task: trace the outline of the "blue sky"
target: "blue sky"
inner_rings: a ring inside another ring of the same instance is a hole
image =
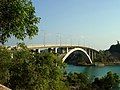
[[[108,49],[111,44],[115,44],[116,42],[116,40],[120,40],[120,0],[33,0],[34,5],[36,10],[36,15],[40,17],[41,17],[40,25],[39,23],[38,25],[40,30],[37,36],[36,36],[31,40],[26,40],[24,41],[28,44],[43,44],[43,33],[45,33],[45,39],[46,44],[56,43],[59,44],[60,35],[61,37],[62,44],[76,44],[89,46],[93,47],[97,49]]]

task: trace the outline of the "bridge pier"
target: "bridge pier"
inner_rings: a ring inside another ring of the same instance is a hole
[[[47,45],[49,46],[45,45],[47,46],[31,46],[27,47],[32,50],[31,51],[40,53],[43,52],[48,52],[55,53],[64,54],[69,53],[69,51],[73,50],[71,49],[79,48],[84,49],[82,50],[86,51],[86,53],[90,56],[91,60],[94,60],[96,58],[98,51],[94,49],[88,47],[82,46],[66,46],[68,45],[64,46],[66,45],[62,46],[53,46]]]
[[[66,50],[67,54],[69,52],[69,48],[67,46]]]
[[[91,52],[89,48],[88,50],[88,54],[91,58]]]
[[[86,51],[90,57],[91,59],[92,60],[93,60],[94,54],[93,55],[93,50],[87,49],[87,51]]]
[[[97,53],[96,52],[94,54],[96,60],[97,56]]]
[[[91,59],[94,60],[94,54],[92,50],[91,53]]]
[[[64,48],[60,48],[62,47],[58,48],[58,53],[61,54],[65,53],[65,52]]]
[[[62,48],[62,54],[66,53],[67,52],[66,48]]]
[[[97,57],[97,53],[95,52],[93,52],[93,56],[95,60]]]
[[[55,51],[55,53],[58,53],[58,48],[56,46]]]
[[[38,53],[41,53],[41,51],[42,50],[38,49]]]

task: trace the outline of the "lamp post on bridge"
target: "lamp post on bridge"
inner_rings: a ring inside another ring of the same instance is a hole
[[[43,31],[43,44],[45,47],[46,41],[46,34],[45,30],[40,30]]]
[[[70,41],[71,47],[73,43],[72,38],[71,37]]]
[[[61,34],[59,32],[59,43],[61,47]]]
[[[61,34],[58,35],[60,35],[59,39],[60,37],[60,47],[61,45]]]
[[[58,33],[56,35],[56,43],[57,45],[57,41],[60,41],[58,42],[61,47],[61,35],[62,34]],[[60,40],[57,40],[57,35],[59,39]]]
[[[45,47],[46,41],[45,43],[46,37],[46,33],[44,31],[44,41],[43,39],[44,42],[43,43]]]
[[[83,44],[85,47],[85,37],[83,36],[81,36],[81,41],[83,38]]]

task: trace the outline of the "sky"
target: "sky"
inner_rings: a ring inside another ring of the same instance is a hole
[[[27,44],[61,44],[69,44],[73,45],[74,44],[79,45],[83,45],[95,48],[95,49],[102,50],[108,49],[112,44],[116,44],[116,40],[120,40],[120,0],[33,0],[33,5],[35,6],[36,16],[41,17],[40,23],[38,24],[39,30],[38,35],[36,36],[31,40],[26,39],[25,42]],[[15,39],[10,39],[8,43],[11,45],[15,44],[16,42],[20,42]]]

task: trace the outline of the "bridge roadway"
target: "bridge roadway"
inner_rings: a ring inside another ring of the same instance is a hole
[[[97,52],[99,51],[95,49],[90,47],[78,45],[71,45],[67,44],[59,45],[55,44],[57,45],[52,44],[54,45],[50,44],[52,45],[28,45],[26,46],[30,49],[34,49],[47,48],[57,48],[55,47],[62,48],[68,48],[66,47],[71,48],[79,48],[90,49]]]
[[[93,59],[94,60],[96,57],[97,52],[98,54],[98,50],[94,49],[90,47],[75,45],[27,45],[28,48],[33,50],[37,50],[40,54],[41,50],[42,50],[42,51],[47,49],[50,53],[51,52],[62,54],[66,54],[65,55],[63,58],[63,63],[65,61],[70,54],[76,51],[82,52],[81,53],[81,54],[87,57],[91,64]]]

